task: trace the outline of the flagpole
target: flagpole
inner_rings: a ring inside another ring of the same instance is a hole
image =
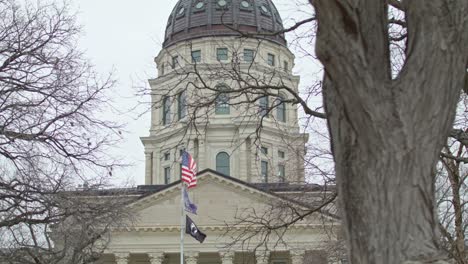
[[[181,179],[181,220],[180,239],[180,264],[184,264],[184,243],[185,219],[184,200],[184,183]]]

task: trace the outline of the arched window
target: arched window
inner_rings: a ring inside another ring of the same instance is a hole
[[[284,97],[280,96],[277,99],[277,120],[281,122],[286,122],[286,106],[284,102],[285,101]]]
[[[217,154],[216,159],[216,171],[225,175],[230,176],[230,159],[229,154],[228,154],[225,152],[221,152]]]
[[[186,115],[186,110],[187,112],[186,105],[186,95],[185,91],[180,93],[179,93],[177,98],[178,110],[178,120],[179,120],[183,119]]]
[[[162,103],[163,117],[163,125],[166,125],[170,123],[171,121],[171,106],[170,99],[168,96],[164,96]]]
[[[224,92],[229,90],[229,88],[225,85],[221,85],[217,86],[217,92],[215,104],[215,114],[230,114],[229,98],[229,94],[230,93]]]

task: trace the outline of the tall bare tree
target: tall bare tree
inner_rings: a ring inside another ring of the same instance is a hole
[[[444,146],[440,155],[440,164],[437,177],[436,186],[436,190],[439,212],[439,219],[442,236],[442,246],[457,263],[463,264],[468,263],[468,258],[465,240],[468,234],[468,215],[467,211],[468,193],[468,173],[466,165],[468,163],[467,154],[467,139],[466,135],[467,127],[467,120],[466,105],[467,101],[466,94],[463,94],[459,106],[458,114],[454,124],[454,128],[450,134],[446,145]]]
[[[106,229],[119,221],[118,201],[92,201],[69,197],[69,191],[79,184],[84,184],[86,188],[98,188],[106,185],[115,167],[119,165],[106,155],[106,149],[118,140],[120,125],[107,121],[101,117],[99,111],[110,105],[105,92],[113,87],[114,82],[111,76],[100,78],[75,45],[81,28],[75,23],[75,16],[69,12],[67,3],[57,4],[48,1],[26,2],[10,0],[0,0],[0,163],[2,168],[0,174],[0,262],[15,263],[85,263],[93,259],[102,248],[93,248]],[[60,223],[76,223],[64,228]]]
[[[437,197],[439,212],[439,218],[442,237],[442,246],[457,263],[464,264],[468,261],[465,243],[465,239],[468,232],[468,222],[466,209],[466,204],[468,200],[467,183],[468,174],[465,167],[466,152],[465,147],[458,141],[449,140],[441,155],[441,159],[442,167],[437,179]]]
[[[351,263],[400,263],[411,261],[418,263],[442,261],[446,259],[438,243],[438,225],[434,186],[436,161],[453,123],[459,93],[465,82],[468,57],[467,51],[468,1],[397,1],[393,3],[404,12],[407,25],[407,41],[403,67],[396,77],[392,79],[389,47],[388,24],[388,4],[384,1],[310,1],[316,9],[318,22],[317,53],[326,70],[323,91],[335,163],[338,188],[344,226],[346,230]]]

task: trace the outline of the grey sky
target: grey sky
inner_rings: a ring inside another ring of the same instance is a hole
[[[80,40],[80,47],[85,50],[87,55],[95,65],[98,71],[104,74],[112,70],[118,80],[113,97],[116,105],[123,113],[110,115],[110,117],[128,122],[127,132],[117,154],[123,157],[126,162],[133,163],[134,167],[118,174],[119,180],[132,179],[133,184],[144,184],[144,149],[138,137],[148,135],[149,123],[149,113],[137,118],[137,112],[128,112],[130,108],[134,107],[141,98],[136,98],[134,86],[139,85],[144,85],[146,79],[156,77],[156,71],[153,59],[161,49],[167,18],[178,0],[74,0],[73,4],[78,13],[78,21],[83,27],[84,34]],[[273,0],[286,23],[292,23],[292,18],[306,15],[307,11],[299,11],[295,3],[302,0]],[[298,54],[296,72],[301,73],[306,69],[308,74],[302,78],[302,82],[312,72],[309,67],[317,68],[310,61],[305,61]]]

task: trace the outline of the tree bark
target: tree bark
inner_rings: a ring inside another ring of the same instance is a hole
[[[465,76],[467,35],[466,31],[468,11],[468,0],[440,1],[417,0],[402,2],[408,25],[408,36],[406,62],[398,77],[393,80],[390,68],[387,11],[387,1],[365,0],[311,0],[317,12],[318,26],[316,52],[325,68],[325,78],[323,92],[332,144],[343,224],[347,233],[348,249],[352,263],[430,263],[445,260],[438,246],[438,225],[434,193],[435,167],[439,153],[450,131],[460,90],[464,87]]]

